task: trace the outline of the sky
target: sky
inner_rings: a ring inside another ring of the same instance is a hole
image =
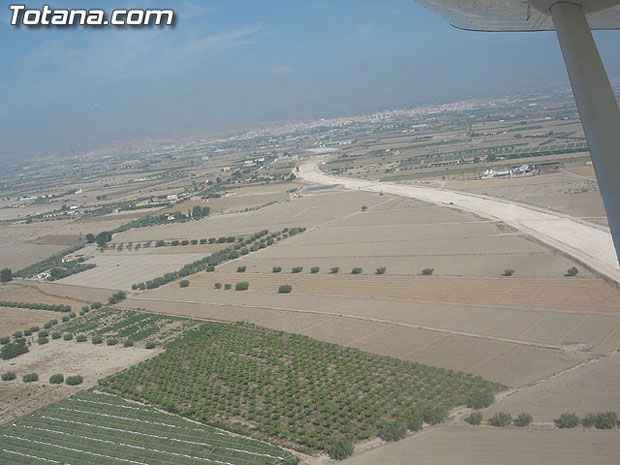
[[[176,26],[163,28],[17,28],[10,25],[9,1],[3,0],[0,12],[0,156],[23,156],[72,151],[134,137],[146,137],[246,124],[352,115],[380,110],[448,102],[475,97],[495,97],[513,93],[548,92],[569,84],[555,33],[479,33],[457,30],[412,0],[199,0],[69,1],[25,2],[30,9],[48,3],[51,8],[101,8],[109,12],[116,8],[174,8],[176,15]],[[620,31],[602,31],[595,34],[608,74],[620,78]]]

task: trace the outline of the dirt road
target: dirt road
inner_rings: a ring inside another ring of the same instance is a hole
[[[298,177],[308,182],[328,185],[339,184],[349,189],[390,194],[413,198],[435,204],[471,212],[483,217],[502,221],[570,255],[611,279],[620,283],[620,270],[611,236],[608,230],[596,225],[590,225],[566,215],[547,211],[543,211],[523,205],[500,199],[434,188],[339,177],[325,174],[318,170],[321,162],[316,160],[299,167]]]

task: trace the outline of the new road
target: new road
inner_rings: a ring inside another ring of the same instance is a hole
[[[490,197],[434,188],[340,177],[325,174],[318,169],[322,162],[314,160],[299,167],[298,177],[308,182],[326,185],[339,184],[349,189],[389,194],[412,198],[442,206],[446,206],[473,213],[489,219],[502,221],[575,258],[615,282],[620,283],[620,270],[611,236],[608,230],[597,225],[592,225],[566,215]]]

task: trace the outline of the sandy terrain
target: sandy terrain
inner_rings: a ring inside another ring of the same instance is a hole
[[[317,162],[305,164],[300,167],[300,176],[307,181],[322,184],[330,184],[339,183],[350,189],[389,193],[409,197],[441,205],[447,205],[488,218],[501,220],[512,226],[533,236],[540,240],[573,256],[615,281],[620,282],[620,268],[611,237],[608,231],[575,220],[568,216],[535,210],[525,206],[492,198],[472,195],[450,191],[416,186],[374,182],[358,179],[341,178],[323,174],[317,170]]]
[[[382,446],[363,454],[349,458],[341,463],[348,465],[374,465],[378,464],[393,465],[409,464],[424,465],[446,464],[463,465],[495,465],[499,463],[509,465],[520,465],[524,463],[539,464],[576,464],[594,463],[604,465],[617,464],[620,453],[619,431],[602,431],[548,430],[460,426],[442,426],[420,433],[415,434],[399,442]]]
[[[65,397],[78,390],[84,389],[96,384],[96,380],[155,355],[161,351],[136,348],[125,348],[118,346],[94,345],[90,342],[78,343],[74,341],[51,340],[45,345],[32,344],[29,352],[13,359],[0,361],[0,372],[12,371],[16,373],[17,379],[10,382],[0,382],[0,398],[4,401],[14,395],[21,396],[24,388],[31,389],[30,384],[40,386],[42,389],[34,389],[35,399],[24,398],[24,403],[20,402],[0,403],[0,422],[6,422],[60,398]],[[66,376],[79,374],[85,379],[81,386],[69,387],[65,385],[49,386],[49,377],[56,373],[62,373]],[[40,377],[39,382],[24,384],[21,379],[22,375],[36,372]],[[58,395],[55,390],[61,391]]]

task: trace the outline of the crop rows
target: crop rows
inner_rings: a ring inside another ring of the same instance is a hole
[[[129,403],[115,396],[82,392],[67,399],[38,411],[0,429],[0,464],[26,464],[53,463],[69,465],[93,464],[178,465],[212,464],[217,465],[259,465],[296,464],[298,459],[282,449],[250,439],[236,437],[208,426],[202,425],[143,406]]]
[[[71,334],[75,335],[82,334],[92,337],[97,336],[114,339],[121,343],[127,342],[136,343],[147,342],[164,343],[171,338],[176,337],[197,324],[195,321],[179,317],[146,313],[129,310],[123,310],[105,307],[57,327],[64,334]]]
[[[99,381],[100,387],[111,392],[146,402],[193,419],[264,438],[305,451],[323,450],[340,438],[363,439],[375,436],[385,422],[406,421],[414,416],[423,416],[437,407],[448,409],[464,404],[472,394],[497,390],[499,386],[471,375],[381,356],[317,341],[304,336],[266,329],[243,323],[228,324],[206,323],[170,344],[165,353]]]

